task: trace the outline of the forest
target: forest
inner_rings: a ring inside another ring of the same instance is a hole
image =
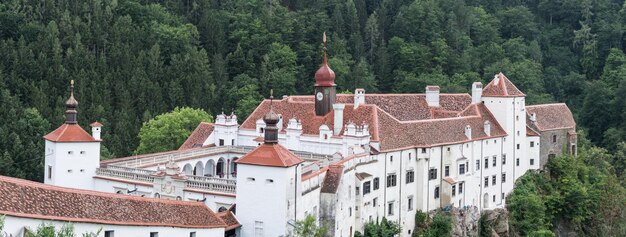
[[[623,152],[626,139],[626,58],[625,53],[626,5],[619,0],[230,0],[3,0],[0,4],[0,174],[35,180],[42,180],[44,149],[42,136],[63,123],[64,102],[69,95],[69,81],[75,79],[80,123],[86,129],[91,121],[103,122],[104,153],[109,157],[121,157],[149,151],[139,148],[139,132],[143,124],[180,106],[201,109],[213,117],[222,110],[233,111],[243,120],[273,88],[275,95],[313,94],[313,75],[321,61],[323,31],[328,35],[329,64],[337,74],[338,91],[349,93],[359,86],[369,93],[423,93],[425,85],[439,84],[444,92],[468,92],[473,81],[489,82],[497,72],[504,72],[527,96],[527,104],[564,102],[573,110],[579,129],[594,148],[609,154]],[[615,173],[614,168],[602,170]]]

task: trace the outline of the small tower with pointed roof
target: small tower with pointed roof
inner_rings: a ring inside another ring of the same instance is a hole
[[[317,116],[323,116],[332,110],[332,105],[335,103],[336,95],[335,73],[329,66],[327,60],[326,35],[324,31],[323,38],[323,60],[320,68],[316,71],[315,76],[315,111]]]
[[[236,198],[238,219],[242,225],[241,236],[257,236],[257,231],[261,231],[266,236],[287,236],[291,230],[289,224],[302,216],[295,217],[301,196],[299,190],[301,171],[299,164],[304,161],[287,149],[278,143],[278,131],[277,124],[280,119],[270,105],[270,110],[263,118],[266,125],[265,130],[264,143],[236,161],[238,168]]]
[[[71,80],[70,89],[70,97],[66,102],[65,121],[61,126],[43,137],[45,140],[45,152],[44,183],[54,185],[73,188],[88,189],[93,189],[93,178],[99,165],[100,157],[100,127],[103,125],[99,123],[92,123],[94,137],[88,133],[78,124],[77,115],[78,102],[74,96],[74,82]]]

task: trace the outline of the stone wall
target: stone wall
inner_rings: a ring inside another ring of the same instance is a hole
[[[456,237],[479,236],[480,228],[480,222],[481,214],[477,207],[473,207],[469,208],[454,208],[450,209],[449,213],[452,219],[452,236]],[[509,236],[508,212],[506,209],[499,208],[491,210],[485,210],[482,214],[484,218],[483,222],[486,226],[487,230],[492,237],[500,237]]]
[[[552,154],[556,156],[562,155],[564,151],[566,152],[570,152],[570,149],[568,147],[570,143],[570,139],[568,133],[568,129],[561,130],[557,130],[547,131],[542,132],[540,140],[540,167],[543,169],[549,158]],[[553,139],[553,136],[556,136],[556,143]]]

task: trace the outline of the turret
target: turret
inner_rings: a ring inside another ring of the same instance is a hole
[[[321,67],[316,71],[315,76],[315,111],[317,116],[323,116],[330,112],[334,103],[335,105],[336,95],[335,73],[329,66],[327,60],[326,38],[326,34],[324,32],[323,39],[324,44],[323,51],[323,59]]]

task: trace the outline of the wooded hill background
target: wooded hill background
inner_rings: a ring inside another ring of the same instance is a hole
[[[357,87],[366,88],[367,93],[423,93],[426,84],[440,84],[443,92],[468,92],[473,81],[489,82],[501,70],[528,96],[527,103],[566,102],[574,112],[579,126],[591,141],[612,151],[626,138],[626,58],[624,54],[624,35],[626,16],[622,1],[610,0],[349,0],[41,0],[3,0],[0,6],[0,173],[36,180],[41,179],[44,150],[42,135],[62,124],[70,79],[76,81],[80,124],[85,126],[96,120],[104,124],[103,143],[113,157],[131,155],[138,145],[138,132],[143,123],[159,114],[184,106],[203,109],[215,116],[223,107],[228,113],[233,107],[240,118],[244,119],[272,87],[276,95],[313,94],[313,75],[321,62],[322,32],[328,32],[329,63],[336,73],[339,91],[352,91]]]

